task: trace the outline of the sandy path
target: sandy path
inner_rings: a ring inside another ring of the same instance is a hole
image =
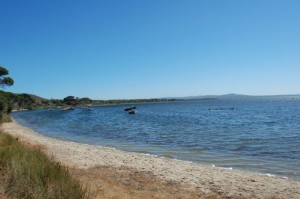
[[[43,136],[28,128],[22,126],[14,122],[8,123],[2,125],[1,129],[6,132],[18,138],[23,141],[42,146],[44,152],[51,156],[56,160],[67,166],[87,170],[95,167],[106,166],[117,168],[122,167],[131,168],[137,171],[151,172],[156,176],[162,179],[178,182],[185,186],[193,187],[207,194],[213,193],[217,193],[219,197],[224,198],[296,198],[300,199],[300,181],[275,177],[236,170],[230,170],[222,168],[190,163],[167,158],[155,157],[137,153],[120,151],[115,149],[96,146],[77,143],[64,141]]]

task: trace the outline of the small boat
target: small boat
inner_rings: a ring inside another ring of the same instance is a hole
[[[234,107],[226,108],[228,107],[223,108],[225,107],[215,107],[207,109],[212,111],[215,110],[234,110]]]
[[[132,109],[127,112],[130,114],[136,114],[137,111],[133,109]]]
[[[74,110],[74,107],[65,107],[67,108],[62,108],[61,111],[69,111]]]
[[[135,110],[137,108],[134,106],[132,107],[128,107],[124,109],[124,111],[128,111]]]

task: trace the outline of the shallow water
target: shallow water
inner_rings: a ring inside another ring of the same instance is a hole
[[[126,106],[122,105],[112,106],[95,107],[91,110],[77,108],[73,111],[65,112],[58,110],[51,111],[47,110],[24,111],[12,113],[12,117],[21,124],[27,126],[44,135],[57,138],[79,142],[112,147],[124,150],[146,153],[200,163],[236,169],[241,169],[264,173],[268,173],[293,178],[300,179],[300,99],[259,99],[243,100],[224,100],[181,102],[136,105],[138,111],[136,115],[130,115],[123,110]]]

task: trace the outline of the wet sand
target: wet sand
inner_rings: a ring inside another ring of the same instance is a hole
[[[103,187],[98,187],[94,184],[101,183],[98,181],[108,175],[107,179],[111,179],[116,175],[123,176],[115,181],[129,188],[126,198],[160,198],[160,196],[156,196],[155,192],[159,187],[152,187],[146,188],[150,183],[155,184],[162,184],[162,189],[166,185],[171,187],[170,192],[174,191],[176,198],[288,198],[300,198],[300,181],[297,180],[287,179],[244,171],[236,170],[230,170],[223,168],[191,163],[168,158],[158,157],[138,153],[121,151],[116,149],[84,144],[59,140],[41,135],[28,128],[14,122],[1,125],[1,130],[18,138],[21,142],[40,147],[47,155],[64,165],[74,169],[74,173],[84,182],[90,182],[96,194],[97,190],[103,191]],[[130,188],[138,190],[140,189],[149,192],[146,196],[138,192],[141,197],[131,197]],[[119,190],[115,188],[110,198],[124,198],[116,192]],[[178,187],[182,188],[183,192],[175,194]],[[184,191],[186,191],[187,195],[183,195]],[[108,188],[113,186],[107,185]]]

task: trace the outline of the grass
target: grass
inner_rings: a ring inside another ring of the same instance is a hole
[[[59,164],[48,159],[47,156],[37,149],[32,149],[19,143],[16,139],[9,135],[0,132],[0,187],[4,195],[9,198],[16,198],[53,199],[71,198],[75,199],[88,198],[88,193],[86,189],[81,186],[79,182],[71,177],[67,169]]]

